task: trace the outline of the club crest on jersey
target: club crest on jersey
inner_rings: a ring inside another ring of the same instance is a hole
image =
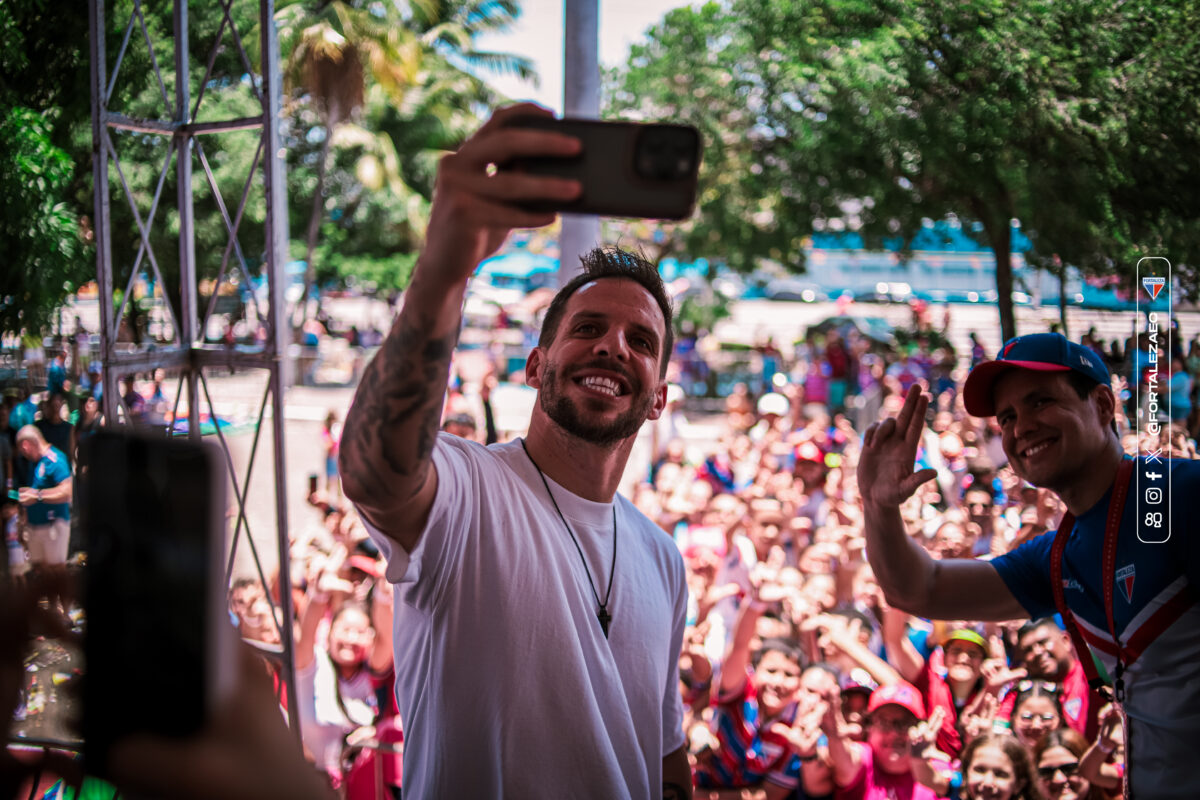
[[[1070,719],[1074,720],[1078,719],[1082,710],[1082,697],[1075,697],[1066,701],[1063,705],[1064,712]]]
[[[1117,570],[1115,574],[1116,583],[1127,603],[1132,603],[1132,595],[1135,576],[1135,566],[1131,564]]]

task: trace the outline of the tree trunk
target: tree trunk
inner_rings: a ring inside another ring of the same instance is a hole
[[[1067,328],[1067,300],[1066,295],[1067,291],[1066,270],[1065,265],[1059,265],[1058,274],[1060,284],[1059,307],[1060,322],[1064,336],[1069,336]]]
[[[1017,335],[1012,301],[1013,281],[1011,255],[1011,232],[1009,222],[1005,218],[1002,231],[989,232],[995,257],[996,267],[996,285],[998,296],[997,301],[999,312],[1002,341],[1006,342]]]
[[[1015,319],[1012,302],[1013,280],[1011,258],[1011,221],[1013,216],[1006,186],[999,185],[995,187],[996,202],[994,206],[989,206],[979,197],[970,198],[970,203],[973,212],[983,225],[986,236],[994,254],[998,310],[1002,341],[1006,342],[1016,336]]]
[[[297,309],[299,316],[297,323],[303,322],[307,317],[307,302],[311,293],[315,293],[315,273],[314,254],[324,210],[323,191],[333,131],[332,124],[327,122],[325,128],[326,136],[322,145],[317,167],[317,176],[307,229],[304,285]]]

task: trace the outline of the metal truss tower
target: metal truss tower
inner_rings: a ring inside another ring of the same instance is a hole
[[[107,13],[104,0],[89,0],[89,10],[94,190],[94,224],[100,311],[104,414],[110,425],[131,420],[118,388],[118,376],[160,370],[179,375],[174,411],[164,425],[164,436],[181,433],[185,417],[188,436],[201,436],[202,413],[217,421],[208,375],[215,368],[267,372],[266,387],[259,404],[249,462],[240,476],[221,424],[211,425],[224,453],[236,504],[226,576],[231,577],[237,547],[244,536],[265,589],[271,587],[249,529],[250,479],[264,426],[269,423],[273,445],[274,493],[280,588],[278,605],[268,592],[283,647],[267,655],[279,661],[288,710],[298,709],[293,670],[293,609],[289,574],[283,398],[290,330],[284,295],[284,277],[288,243],[284,168],[280,132],[281,80],[274,0],[256,0],[259,70],[253,64],[232,13],[234,4],[248,0],[220,0],[221,20],[205,65],[191,62],[188,0],[174,0],[172,69],[162,69],[140,0],[120,4],[131,9],[119,50],[112,58],[106,51]],[[148,348],[120,341],[139,274],[146,273],[165,292],[164,272],[152,246],[151,231],[169,224],[178,228],[178,305],[162,303],[173,333]],[[228,207],[203,145],[207,139],[234,132],[258,137],[257,152],[245,178],[237,208]],[[163,109],[159,118],[136,118],[110,106],[129,47],[145,47]],[[231,119],[213,119],[203,102],[217,93],[212,76],[217,55],[237,53],[245,70],[242,82],[254,113]],[[243,297],[247,321],[258,334],[256,346],[235,348],[205,341],[221,293]],[[214,278],[200,279],[195,242],[194,183],[208,185],[227,238],[223,253],[202,252],[200,262]],[[117,187],[117,202],[127,202],[136,226],[137,252],[113,253],[111,189]],[[239,239],[254,204],[265,203],[263,251],[248,259]],[[159,142],[166,146],[161,165],[122,161],[119,144]],[[134,169],[144,176],[147,169],[157,170],[157,183],[140,193],[129,178]],[[159,205],[173,165],[176,189],[175,206],[166,211]],[[250,269],[261,259],[265,300]],[[129,277],[119,285],[114,263]],[[290,722],[298,737],[298,719],[293,712]],[[204,182],[194,180],[193,170],[204,175]]]

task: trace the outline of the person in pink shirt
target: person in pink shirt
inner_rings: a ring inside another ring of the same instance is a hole
[[[921,766],[919,758],[912,756],[909,731],[925,718],[925,709],[919,692],[911,684],[901,683],[896,685],[882,686],[873,692],[868,703],[867,742],[855,742],[842,735],[835,710],[836,704],[830,704],[822,725],[828,740],[828,748],[834,771],[836,800],[934,800],[937,796],[934,791],[918,782],[914,771]]]

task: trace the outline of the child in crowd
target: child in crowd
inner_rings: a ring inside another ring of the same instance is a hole
[[[1012,736],[1005,734],[985,734],[972,740],[963,752],[961,771],[961,796],[966,800],[1043,800],[1037,775],[1032,765],[1031,754]]]

